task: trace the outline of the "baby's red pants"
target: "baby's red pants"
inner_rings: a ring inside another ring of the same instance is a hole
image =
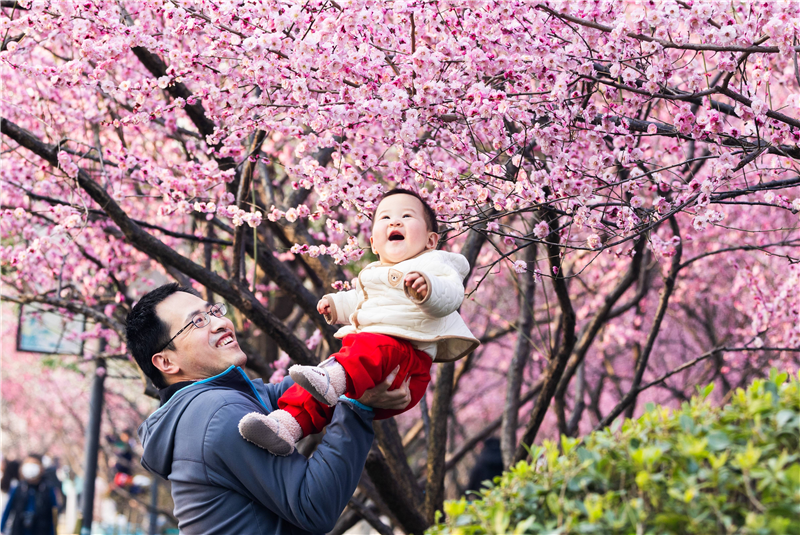
[[[397,410],[375,409],[375,419],[386,419],[415,407],[423,396],[430,381],[430,371],[432,360],[428,354],[413,347],[410,342],[382,334],[368,333],[358,333],[345,336],[343,346],[339,352],[332,355],[345,370],[347,375],[347,389],[345,395],[352,399],[358,399],[368,390],[380,383],[399,365],[400,369],[390,389],[398,388],[406,378],[410,377],[411,402],[405,409]],[[287,411],[297,420],[304,432],[304,436],[320,432],[331,420],[334,408],[319,402],[304,389],[297,385],[292,385],[278,400],[279,408]]]

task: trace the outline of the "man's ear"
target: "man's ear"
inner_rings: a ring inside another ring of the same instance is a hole
[[[180,367],[173,361],[168,358],[162,351],[152,356],[151,361],[154,366],[165,375],[172,375],[176,374],[180,372]]]
[[[426,243],[426,249],[435,249],[438,243],[440,236],[438,233],[434,232],[429,232],[428,235],[428,239]]]

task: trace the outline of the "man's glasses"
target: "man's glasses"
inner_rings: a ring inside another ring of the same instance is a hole
[[[172,342],[176,338],[183,332],[190,327],[193,326],[199,329],[208,325],[211,320],[210,316],[220,318],[226,315],[227,311],[226,305],[223,303],[216,303],[210,307],[209,312],[201,312],[193,316],[190,322],[176,333],[170,340],[159,349],[156,353],[160,352],[167,348]]]

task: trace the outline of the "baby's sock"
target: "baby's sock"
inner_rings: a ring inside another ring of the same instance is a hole
[[[303,437],[303,432],[301,427],[294,417],[287,411],[279,409],[266,415],[255,412],[246,415],[239,421],[239,431],[243,438],[276,455],[284,456],[292,453],[295,448],[295,443]]]
[[[332,407],[336,404],[339,397],[345,392],[347,384],[347,376],[343,367],[333,358],[329,358],[318,366],[309,366],[295,365],[289,368],[289,373],[293,380],[320,402]]]
[[[336,394],[337,398],[345,393],[347,385],[347,375],[345,370],[334,358],[330,358],[320,364],[320,367],[326,369],[330,376],[330,382]]]

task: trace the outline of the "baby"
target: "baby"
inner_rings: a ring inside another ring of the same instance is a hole
[[[307,435],[320,432],[331,419],[334,406],[341,397],[353,400],[380,383],[399,365],[399,370],[391,388],[396,388],[408,377],[412,400],[404,410],[376,409],[376,419],[385,419],[410,409],[420,401],[430,381],[430,368],[433,361],[445,362],[457,360],[471,353],[479,344],[457,312],[464,295],[463,280],[470,270],[466,258],[459,254],[437,250],[438,236],[435,212],[416,192],[395,188],[384,195],[375,210],[370,244],[379,261],[367,265],[354,281],[356,289],[325,295],[316,306],[330,324],[347,324],[334,335],[343,339],[342,349],[317,366],[294,365],[288,370],[295,383],[278,400],[279,409],[267,414],[251,413],[240,419],[239,430],[244,438],[277,455],[287,455],[293,452],[297,441]]]

